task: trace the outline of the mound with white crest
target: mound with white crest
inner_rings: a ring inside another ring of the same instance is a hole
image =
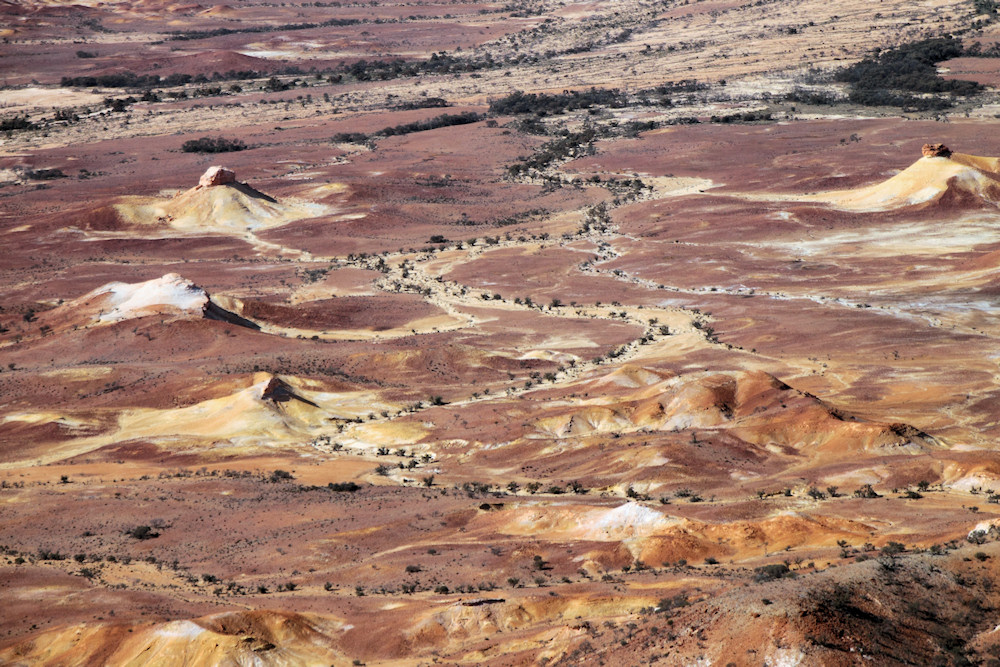
[[[256,324],[224,309],[214,302],[206,291],[178,274],[170,273],[159,278],[137,283],[114,282],[106,284],[43,314],[39,320],[53,331],[81,325],[106,325],[153,315],[170,316],[178,318],[204,318],[224,321],[257,329]]]

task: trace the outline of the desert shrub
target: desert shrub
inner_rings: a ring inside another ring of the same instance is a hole
[[[522,133],[540,136],[544,136],[549,134],[549,129],[537,116],[525,116],[517,121],[513,126],[517,131]]]
[[[327,488],[335,492],[347,492],[351,493],[355,492],[362,487],[354,482],[340,482],[338,483],[329,483]]]
[[[787,101],[820,106],[827,105],[832,105],[837,102],[836,98],[826,92],[805,90],[797,88],[783,97]]]
[[[409,62],[399,59],[388,61],[369,61],[361,60],[341,68],[342,73],[359,81],[389,80],[395,78],[416,76],[423,73],[430,74],[440,74],[457,73],[499,68],[503,63],[494,60],[488,53],[480,58],[468,58],[442,53],[433,53],[428,60]]]
[[[360,19],[343,19],[335,18],[325,20],[321,22],[308,22],[292,24],[274,25],[255,25],[239,28],[219,28],[201,31],[175,31],[171,33],[170,40],[186,41],[244,33],[263,33],[275,31],[281,32],[313,29],[324,27],[354,25],[360,23]]]
[[[899,554],[905,552],[905,547],[902,543],[891,541],[881,548],[881,552],[883,555],[890,556],[894,556]]]
[[[782,578],[791,575],[788,565],[781,563],[763,565],[754,569],[754,581],[760,583]]]
[[[627,99],[624,93],[616,89],[599,89],[593,87],[586,91],[565,91],[560,94],[531,93],[526,94],[521,91],[516,91],[500,99],[491,100],[489,109],[491,113],[503,115],[513,115],[531,113],[538,115],[558,114],[577,109],[588,109],[594,106],[604,106],[614,108],[626,107]]]
[[[356,132],[343,132],[335,134],[331,138],[334,143],[364,143],[374,138],[395,136],[437,129],[444,127],[474,123],[479,121],[483,118],[480,114],[473,112],[463,112],[459,114],[444,114],[429,119],[393,126],[389,126],[371,134]]]
[[[193,96],[208,97],[220,95],[222,94],[222,90],[221,86],[216,85],[214,86],[206,86],[194,90],[192,94]]]
[[[439,97],[429,97],[414,101],[406,102],[396,106],[395,109],[400,110],[413,110],[427,108],[441,108],[450,106],[448,102],[444,99]]]
[[[192,153],[215,153],[230,152],[246,150],[248,147],[243,141],[236,139],[228,139],[220,137],[213,138],[209,137],[200,137],[202,138],[186,141],[182,146],[182,151]]]
[[[331,138],[331,141],[335,143],[363,143],[368,140],[369,136],[367,134],[358,132],[342,132],[334,134]]]
[[[78,50],[76,53],[76,57],[83,59],[89,59],[96,58],[98,54],[82,50]]]
[[[533,170],[541,170],[560,160],[581,156],[588,153],[592,147],[592,143],[597,136],[596,130],[590,128],[577,132],[570,132],[558,139],[543,144],[535,154],[508,167],[508,172],[513,176]]]
[[[267,81],[264,87],[267,91],[274,92],[282,92],[288,90],[291,86],[288,84],[283,82],[276,77],[272,76]]]
[[[268,479],[270,482],[274,483],[284,481],[289,481],[294,479],[293,475],[287,471],[279,469],[275,469],[271,474]]]
[[[854,88],[849,94],[848,98],[851,102],[865,106],[881,106],[904,107],[919,111],[941,110],[949,108],[954,105],[949,99],[937,97],[924,98],[882,89],[862,89]]]
[[[957,95],[971,95],[983,90],[981,85],[971,81],[943,79],[937,72],[936,63],[963,55],[964,51],[960,41],[952,37],[945,37],[904,44],[892,49],[877,51],[871,56],[836,73],[835,80],[851,84],[849,97],[852,102],[870,106],[878,105],[911,107],[923,110],[945,108],[951,104],[950,100],[940,98],[932,99],[915,97],[909,93],[927,93]]]
[[[709,89],[709,84],[692,79],[685,79],[674,82],[666,82],[654,88],[653,92],[663,95],[676,94],[691,93],[703,91]]]
[[[145,540],[159,537],[159,533],[154,531],[152,527],[148,525],[140,525],[142,526],[137,526],[126,531],[126,534],[131,537],[138,540]]]
[[[822,500],[827,498],[827,494],[816,487],[812,487],[806,492],[810,497],[816,500]]]
[[[162,79],[157,75],[147,75],[127,71],[118,73],[94,76],[62,77],[60,83],[61,87],[86,87],[145,88],[153,87],[159,85]]]
[[[104,105],[109,108],[114,112],[119,113],[126,112],[131,104],[133,104],[138,101],[136,98],[130,96],[125,98],[105,98]]]
[[[995,0],[973,0],[973,5],[977,14],[987,14],[992,16],[996,16],[1000,10],[1000,4]]]
[[[715,123],[729,124],[738,123],[764,122],[773,120],[772,113],[765,111],[749,111],[745,112],[721,116],[714,115],[710,118],[710,122]]]
[[[50,180],[62,178],[66,178],[66,175],[60,169],[54,168],[45,168],[43,169],[30,169],[23,172],[25,177],[32,180]]]
[[[18,116],[20,115],[0,120],[0,131],[9,132],[16,130],[26,130],[35,128],[35,124],[31,122],[27,116]]]
[[[881,497],[873,488],[871,484],[865,484],[854,491],[855,498],[872,499]]]
[[[474,112],[464,112],[457,114],[444,114],[428,119],[384,128],[375,134],[386,137],[390,136],[401,135],[430,130],[451,126],[474,123],[482,120],[482,116]]]
[[[637,138],[641,132],[649,131],[659,127],[660,123],[656,121],[629,121],[622,126],[621,131],[623,137],[630,138]]]
[[[661,613],[688,606],[690,603],[687,595],[683,593],[678,593],[676,596],[661,598],[657,604],[657,611]]]

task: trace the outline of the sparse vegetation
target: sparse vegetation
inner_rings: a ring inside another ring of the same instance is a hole
[[[458,114],[444,114],[425,120],[388,127],[371,134],[355,132],[345,132],[334,134],[331,140],[336,143],[364,143],[376,138],[403,135],[459,125],[469,124],[481,121],[483,117],[479,114],[474,112],[463,112]]]
[[[36,125],[30,121],[27,115],[17,115],[9,118],[0,119],[0,132],[5,132],[9,133],[20,130],[28,130],[35,129]]]
[[[974,82],[941,78],[935,65],[944,60],[961,56],[964,50],[959,39],[948,37],[930,39],[901,45],[893,49],[879,50],[869,57],[838,72],[835,79],[850,84],[850,101],[868,106],[897,106],[923,110],[942,109],[952,106],[951,98],[939,96],[974,95],[982,90],[982,86]],[[913,93],[926,94],[919,97]]]
[[[127,530],[125,534],[137,540],[147,540],[159,537],[160,533],[155,531],[150,525],[140,525]]]
[[[787,564],[781,563],[776,563],[758,567],[754,569],[754,581],[759,583],[769,581],[786,577],[792,574]]]
[[[853,495],[857,498],[872,499],[881,497],[873,488],[871,484],[865,484],[854,491]]]
[[[329,483],[327,487],[332,491],[340,493],[352,493],[358,491],[361,487],[356,483],[352,481],[347,482]]]
[[[566,91],[560,94],[527,93],[516,91],[502,98],[491,100],[489,109],[491,113],[499,115],[535,114],[542,116],[580,109],[588,109],[598,105],[613,108],[623,108],[627,102],[625,94],[618,90],[591,88],[585,91]]]
[[[189,140],[183,143],[181,151],[193,153],[216,153],[240,151],[247,150],[248,146],[242,141],[238,139],[231,139],[220,137],[200,137],[202,138]]]

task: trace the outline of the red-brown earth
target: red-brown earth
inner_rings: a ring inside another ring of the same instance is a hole
[[[868,48],[953,32],[988,46],[996,28],[957,0],[932,9],[907,3],[817,3],[627,3],[408,4],[119,2],[69,8],[46,2],[5,3],[3,120],[25,113],[38,129],[11,129],[0,148],[0,534],[0,662],[7,664],[433,664],[996,664],[1000,398],[997,382],[998,173],[993,129],[994,91],[930,114],[780,100],[792,87],[813,86],[843,97],[845,87],[805,74],[859,60]],[[516,89],[538,92],[628,85],[627,103],[561,112],[495,115],[489,102]],[[121,72],[204,75],[253,68],[246,78],[158,86],[160,99],[104,104],[143,90],[58,86],[61,77]],[[444,50],[458,65],[413,76],[359,76],[339,67],[362,59],[423,61]],[[248,148],[220,154],[183,151],[185,140],[221,135]],[[660,104],[639,89],[686,79],[707,84]],[[940,65],[991,85],[989,58],[962,59]],[[443,114],[483,114],[465,125],[383,131]],[[552,151],[590,127],[595,134],[533,170],[515,166]],[[213,164],[233,169],[239,183],[193,188]],[[710,122],[721,112],[769,111],[763,122]],[[950,146],[951,156],[920,157],[923,143]]]

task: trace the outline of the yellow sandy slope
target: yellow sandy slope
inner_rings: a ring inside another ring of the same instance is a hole
[[[261,230],[280,226],[297,220],[321,216],[330,212],[329,207],[315,203],[289,200],[281,202],[243,183],[207,187],[197,186],[168,199],[155,199],[135,197],[125,199],[114,207],[125,221],[140,224],[155,224],[166,225],[181,231],[196,232],[212,231],[226,233]]]
[[[0,662],[7,665],[101,665],[114,666],[137,665],[252,665],[265,666],[346,664],[344,656],[334,648],[335,638],[345,628],[341,622],[330,617],[282,612],[255,611],[227,613],[191,620],[182,620],[138,626],[133,628],[113,625],[83,624],[46,633],[33,640],[0,653]]]
[[[842,209],[854,211],[884,211],[913,206],[964,200],[987,203],[1000,206],[1000,159],[952,153],[950,157],[923,157],[906,169],[884,182],[856,189],[833,191],[804,196],[802,200],[825,202]]]

